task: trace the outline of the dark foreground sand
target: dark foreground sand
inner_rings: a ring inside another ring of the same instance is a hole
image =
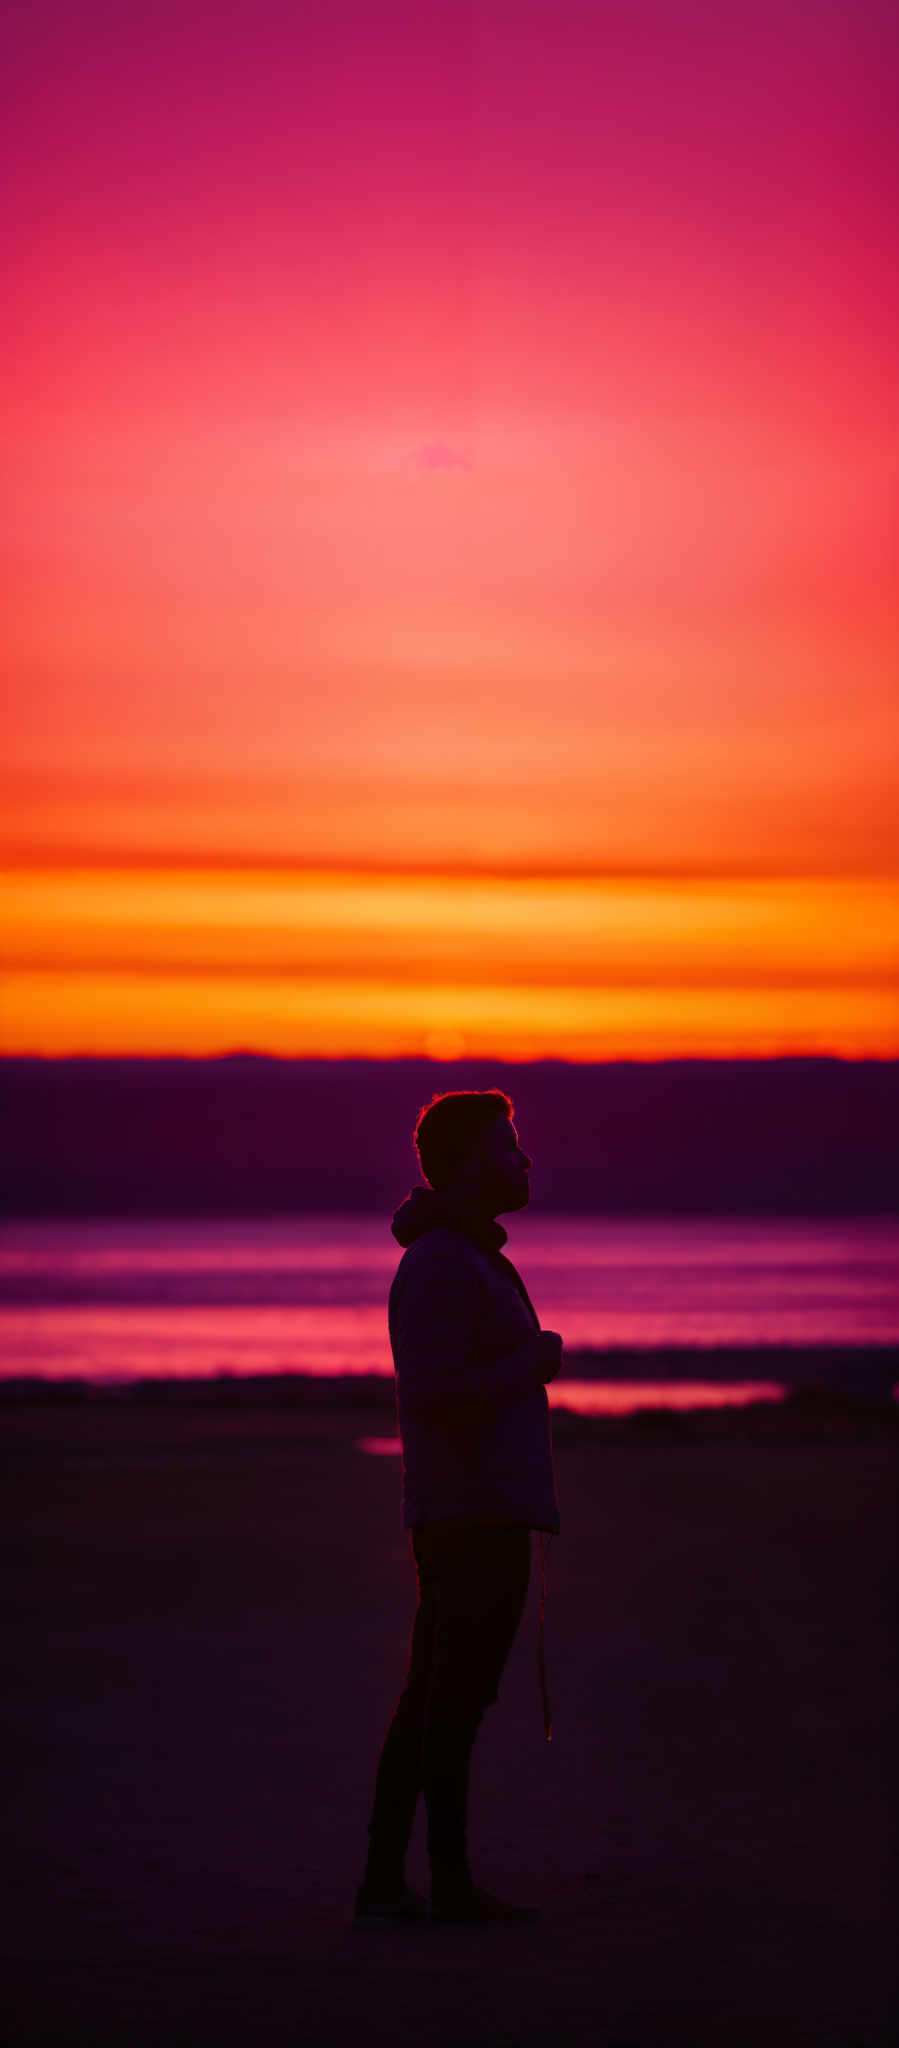
[[[694,1439],[674,1428],[594,1440],[558,1431],[555,1463],[564,1529],[548,1555],[547,1650],[555,1739],[544,1742],[537,1676],[539,1557],[536,1547],[528,1613],[473,1758],[471,1850],[481,1880],[543,1909],[537,1927],[357,1934],[349,1928],[380,1741],[403,1676],[415,1592],[395,1458],[361,1455],[353,1439],[385,1430],[384,1415],[113,1403],[5,1406],[0,1421],[7,1448],[3,1736],[12,1883],[0,1926],[7,2039],[16,2044],[332,2043],[513,2044],[517,2047],[814,2043],[854,2048],[887,2042],[894,2006],[895,1804],[891,1768],[899,1690],[891,1617],[896,1583],[895,1416],[841,1429],[835,1421]],[[427,1869],[420,1812],[408,1872],[424,1889]]]

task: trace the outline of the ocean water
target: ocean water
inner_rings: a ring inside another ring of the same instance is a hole
[[[383,1216],[320,1215],[270,1218],[106,1219],[6,1222],[0,1230],[0,1375],[124,1382],[149,1376],[198,1377],[287,1372],[320,1375],[392,1372],[386,1317],[387,1291],[401,1253]],[[531,1211],[507,1219],[507,1254],[520,1269],[543,1325],[561,1331],[572,1368],[549,1388],[550,1400],[581,1408],[631,1407],[661,1398],[653,1357],[664,1348],[713,1351],[715,1347],[886,1346],[899,1344],[899,1218],[621,1218],[544,1215]],[[665,1373],[665,1405],[779,1396],[782,1382],[753,1377],[715,1388],[691,1359],[682,1380]],[[603,1364],[575,1354],[623,1348],[643,1353],[639,1377],[603,1374]]]

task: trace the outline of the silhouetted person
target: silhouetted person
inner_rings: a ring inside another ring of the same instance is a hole
[[[419,1589],[406,1680],[381,1749],[371,1818],[367,1864],[354,1909],[357,1924],[427,1916],[429,1903],[405,1884],[405,1859],[420,1790],[425,1799],[431,1879],[430,1917],[443,1920],[537,1917],[532,1908],[507,1906],[474,1883],[468,1859],[467,1808],[470,1756],[481,1717],[498,1696],[499,1682],[524,1609],[530,1576],[531,1529],[557,1534],[560,1525],[553,1473],[547,1383],[561,1365],[562,1338],[541,1328],[520,1276],[500,1251],[508,1236],[496,1216],[528,1205],[530,1160],[518,1142],[509,1096],[495,1090],[437,1096],[419,1115],[414,1137],[426,1186],[416,1186],[394,1215],[392,1230],[405,1251],[390,1287],[388,1315],[403,1456],[403,1524],[408,1529]]]

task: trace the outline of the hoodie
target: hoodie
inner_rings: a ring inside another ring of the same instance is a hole
[[[476,1218],[446,1194],[417,1185],[395,1212],[391,1230],[404,1251],[390,1289],[387,1317],[396,1377],[397,1414],[403,1452],[403,1523],[406,1528],[454,1517],[519,1524],[557,1534],[561,1527],[553,1473],[549,1405],[542,1377],[546,1352],[539,1321],[520,1275],[501,1251],[508,1234],[495,1220]]]

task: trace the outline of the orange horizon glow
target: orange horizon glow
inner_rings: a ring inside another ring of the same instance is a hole
[[[292,1056],[566,1057],[571,1059],[758,1056],[822,1052],[848,1057],[895,1057],[899,1051],[898,885],[889,878],[671,879],[467,877],[168,869],[164,871],[10,871],[0,878],[0,914],[6,966],[0,1049],[8,1053],[219,1053],[250,1046]]]

